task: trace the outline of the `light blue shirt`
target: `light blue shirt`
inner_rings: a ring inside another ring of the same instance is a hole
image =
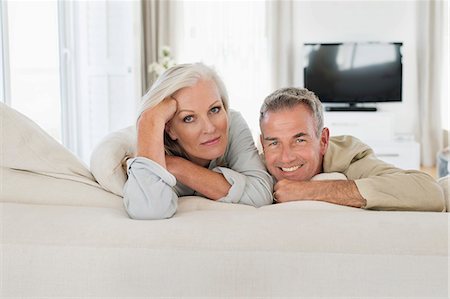
[[[231,186],[227,195],[218,200],[222,202],[245,204],[258,207],[272,203],[272,194],[273,182],[272,177],[268,174],[255,146],[253,138],[247,124],[239,112],[230,110],[229,115],[229,141],[222,161],[227,167],[217,166],[217,160],[211,161],[208,168],[222,174]],[[124,205],[130,217],[136,219],[160,219],[172,217],[176,211],[178,196],[200,195],[193,190],[177,181],[174,176],[159,164],[147,158],[141,157],[136,157],[127,162],[128,179],[124,187]]]

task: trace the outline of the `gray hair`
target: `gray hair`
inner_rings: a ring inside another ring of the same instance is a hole
[[[155,106],[161,102],[166,98],[171,96],[182,88],[193,86],[202,80],[212,80],[216,85],[225,110],[228,111],[229,104],[227,92],[224,83],[213,69],[201,63],[194,63],[190,64],[178,64],[168,69],[156,80],[147,93],[143,96],[137,120],[144,111]],[[166,153],[187,158],[185,151],[181,147],[178,142],[171,139],[165,131],[164,134],[164,141]]]
[[[307,106],[311,111],[316,122],[316,134],[319,138],[324,126],[323,115],[323,108],[322,104],[317,96],[311,91],[305,88],[295,88],[291,87],[289,88],[282,88],[275,91],[271,94],[265,98],[260,110],[260,120],[259,118],[260,125],[267,112],[274,112],[295,107],[297,105],[303,104]]]

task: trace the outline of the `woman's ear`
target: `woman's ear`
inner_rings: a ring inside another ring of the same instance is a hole
[[[174,133],[172,128],[170,122],[169,122],[165,124],[165,131],[173,141],[176,141],[178,138],[175,133]]]

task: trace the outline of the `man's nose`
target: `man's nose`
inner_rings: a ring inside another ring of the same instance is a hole
[[[281,162],[286,163],[287,163],[291,162],[295,160],[295,156],[293,151],[292,150],[289,146],[283,146],[281,152]]]

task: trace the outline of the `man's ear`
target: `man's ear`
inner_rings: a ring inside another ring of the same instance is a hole
[[[165,124],[165,131],[173,141],[177,140],[178,138],[174,131],[173,130],[171,126],[170,122],[169,122]]]
[[[321,133],[320,140],[320,152],[322,156],[325,155],[326,151],[327,151],[329,143],[329,135],[330,137],[329,129],[326,127],[324,127]]]

